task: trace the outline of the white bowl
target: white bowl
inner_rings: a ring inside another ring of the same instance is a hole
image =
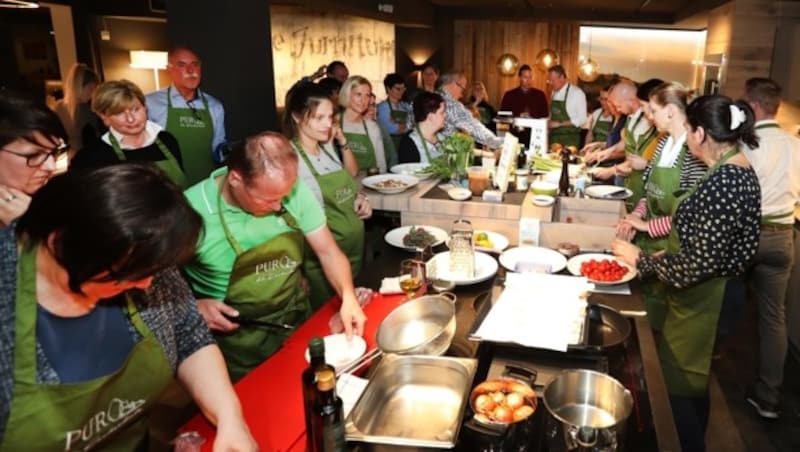
[[[546,207],[551,206],[555,202],[555,198],[551,196],[547,195],[535,195],[532,199],[532,204],[542,207]]]
[[[472,197],[472,192],[468,189],[460,187],[456,187],[448,190],[447,193],[451,199],[461,201],[469,199]]]
[[[534,181],[531,185],[531,191],[536,195],[556,196],[559,187],[558,184],[545,181]]]

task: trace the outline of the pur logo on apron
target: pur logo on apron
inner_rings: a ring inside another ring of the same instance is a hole
[[[255,265],[255,272],[257,276],[256,282],[264,282],[273,280],[273,279],[285,277],[293,273],[299,265],[299,262],[286,255],[278,259],[274,259]]]
[[[655,197],[660,199],[664,197],[665,193],[661,187],[651,182],[648,182],[645,188],[646,191],[650,196]]]
[[[180,116],[178,118],[179,122],[179,126],[183,128],[205,128],[206,126],[205,122],[190,116]]]
[[[353,196],[353,191],[350,186],[346,186],[340,188],[335,191],[334,196],[335,200],[337,204],[341,204],[350,200],[352,200]]]
[[[147,402],[143,399],[135,400],[125,400],[113,398],[110,402],[106,410],[97,413],[89,419],[90,420],[79,429],[68,431],[65,435],[65,450],[80,449],[89,449],[96,443],[126,424],[128,420],[132,419],[142,411],[142,406]],[[99,433],[100,437],[96,437]]]

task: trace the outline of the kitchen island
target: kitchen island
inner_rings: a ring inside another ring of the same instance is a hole
[[[328,321],[338,308],[338,301],[332,300],[290,336],[281,350],[235,385],[235,389],[240,397],[245,415],[256,439],[264,451],[303,451],[305,444],[300,374],[307,365],[303,355],[309,337],[329,334]],[[678,452],[680,448],[658,359],[654,340],[646,318],[634,316],[632,337],[637,365],[636,376],[642,383],[640,388],[647,397],[638,404],[646,413],[632,413],[629,422],[636,422],[637,415],[647,420],[644,427],[652,436],[653,450]],[[476,376],[476,384],[487,376],[480,373],[492,351],[468,339],[475,318],[479,315],[482,305],[478,298],[491,301],[496,295],[504,274],[502,267],[496,278],[477,285],[457,287],[457,328],[455,337],[447,354],[452,356],[475,357],[479,359],[479,372]],[[361,278],[370,287],[378,287],[382,276],[396,276],[399,260],[412,256],[406,251],[385,246]],[[365,339],[369,350],[375,346],[375,334],[381,319],[402,302],[403,296],[376,296],[364,310],[368,317]],[[641,312],[643,307],[637,288],[633,286],[633,295],[625,296],[592,294],[589,302],[606,304],[622,311]],[[214,430],[202,416],[197,416],[183,427],[181,431],[194,430],[208,438],[203,450],[209,450]],[[395,445],[388,448],[365,445],[352,445],[363,450],[401,450]]]

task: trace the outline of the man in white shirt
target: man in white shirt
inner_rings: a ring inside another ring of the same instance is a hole
[[[581,130],[587,119],[587,106],[585,93],[580,88],[569,83],[564,68],[559,64],[548,69],[547,78],[547,83],[551,85],[553,89],[551,96],[549,130],[549,143],[559,143],[565,146],[574,146],[580,148]]]
[[[800,200],[800,140],[780,128],[774,119],[780,104],[781,87],[773,81],[765,78],[750,78],[745,85],[745,99],[755,112],[755,131],[759,139],[759,148],[752,150],[745,146],[741,147],[759,178],[762,200],[762,222],[758,250],[748,279],[758,304],[759,359],[758,378],[747,399],[763,418],[778,418],[779,390],[783,380],[783,370],[788,347],[786,320],[786,292],[793,261],[793,238],[794,210]]]

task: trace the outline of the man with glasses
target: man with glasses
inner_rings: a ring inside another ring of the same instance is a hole
[[[2,91],[0,95],[0,228],[4,228],[26,211],[32,195],[47,183],[49,179],[59,171],[60,162],[65,161],[67,147],[66,142],[67,134],[57,115],[42,103],[13,93]]]
[[[445,125],[442,132],[443,136],[449,136],[459,131],[469,134],[478,142],[492,149],[496,149],[502,146],[503,140],[499,138],[481,123],[460,101],[464,96],[468,85],[466,76],[463,72],[456,70],[451,70],[442,74],[440,79],[441,83],[438,93],[443,97],[445,104]]]
[[[184,168],[189,185],[193,184],[206,177],[215,167],[215,162],[220,163],[225,159],[222,152],[226,138],[224,120],[224,108],[220,101],[199,89],[202,75],[201,61],[193,50],[184,46],[175,46],[169,52],[167,69],[172,81],[169,87],[146,95],[149,119],[169,131],[178,141],[184,160]]]
[[[559,64],[548,69],[547,76],[547,82],[552,87],[549,128],[550,129],[549,138],[549,143],[559,143],[564,146],[574,146],[579,148],[581,143],[581,128],[587,120],[587,109],[585,93],[578,87],[569,83],[564,68]]]
[[[413,128],[413,111],[410,103],[403,101],[403,97],[406,91],[406,85],[403,77],[395,73],[390,73],[385,77],[383,82],[387,93],[387,98],[377,105],[377,120],[382,129],[388,132],[391,136],[395,149],[399,149],[399,144],[401,137]]]

